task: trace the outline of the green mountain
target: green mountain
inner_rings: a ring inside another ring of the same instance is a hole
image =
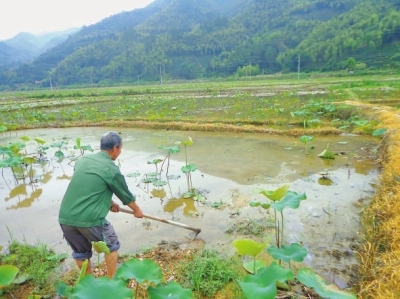
[[[33,62],[14,69],[5,70],[0,76],[0,87],[26,88],[36,81],[43,87],[51,85],[60,86],[82,84],[97,84],[159,80],[192,79],[206,77],[219,77],[235,75],[286,72],[295,72],[300,67],[303,72],[367,68],[371,69],[396,68],[400,65],[400,50],[398,46],[400,39],[400,0],[156,0],[147,7],[111,16],[92,26],[85,27],[62,43],[39,56]]]

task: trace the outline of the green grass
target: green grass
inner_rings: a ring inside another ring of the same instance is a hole
[[[8,248],[8,253],[0,256],[0,264],[14,265],[20,269],[17,279],[22,281],[24,283],[34,287],[33,293],[43,295],[50,295],[54,294],[53,284],[55,277],[54,278],[55,271],[60,265],[60,261],[66,258],[66,256],[57,254],[46,245],[40,243],[36,245],[31,245],[12,240]]]
[[[217,292],[221,290],[229,283],[239,278],[240,272],[238,269],[241,265],[239,261],[232,258],[223,258],[216,250],[204,249],[194,256],[192,260],[186,261],[185,260],[182,272],[183,274],[182,280],[183,280],[182,284],[196,292],[198,296],[209,298],[213,298]],[[239,293],[238,289],[236,292]]]

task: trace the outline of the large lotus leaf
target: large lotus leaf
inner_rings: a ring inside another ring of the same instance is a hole
[[[193,196],[193,200],[197,201],[198,202],[205,202],[207,199],[204,195],[200,194],[197,193],[197,194]]]
[[[83,145],[82,144],[81,149],[86,150],[93,152],[93,150],[90,145]]]
[[[162,270],[160,268],[155,262],[149,259],[145,259],[141,260],[137,259],[132,259],[123,263],[117,271],[114,277],[116,279],[121,279],[126,282],[131,279],[135,279],[139,284],[146,282],[157,284],[156,285],[162,282],[163,278]]]
[[[180,147],[177,145],[173,145],[175,146],[164,147],[166,146],[159,146],[160,150],[161,149],[167,150],[170,154],[179,153],[180,151]]]
[[[11,284],[14,280],[20,269],[13,265],[0,265],[0,289],[1,289]]]
[[[92,242],[92,245],[94,249],[97,253],[110,253],[110,249],[109,248],[104,241],[99,241],[97,242]]]
[[[250,239],[240,239],[233,241],[233,245],[237,250],[239,255],[247,255],[255,257],[256,256],[262,252],[267,245],[267,242],[262,243],[258,243]]]
[[[15,154],[17,154],[20,150],[25,148],[26,146],[26,144],[21,142],[13,142],[15,143],[10,143],[8,144],[8,148]]]
[[[139,177],[140,175],[140,173],[130,173],[125,176],[129,177]]]
[[[32,164],[36,162],[36,158],[34,157],[30,157],[26,156],[21,159],[23,159],[23,163],[28,164],[28,165]]]
[[[39,137],[35,137],[37,138],[34,138],[34,141],[38,142],[37,143],[42,145],[46,143],[47,142],[43,139]]]
[[[72,290],[73,292],[73,287],[66,284],[65,282],[61,281],[57,281],[56,283],[55,281],[54,287],[58,295],[60,295],[64,297],[70,298],[71,296]]]
[[[76,139],[76,143],[74,147],[76,149],[80,149],[81,147],[81,139],[83,138],[79,137],[77,138]]]
[[[198,169],[196,165],[194,164],[189,164],[185,166],[184,166],[181,168],[182,172],[187,173],[192,172]]]
[[[5,155],[12,156],[12,152],[11,149],[10,149],[7,147],[0,147],[0,155]]]
[[[256,207],[260,206],[264,209],[269,209],[271,206],[272,205],[268,203],[258,202],[252,201],[248,204],[252,207]]]
[[[166,177],[170,180],[176,180],[180,178],[182,176],[178,175],[169,175]]]
[[[282,199],[286,194],[288,190],[289,186],[290,185],[284,185],[279,188],[275,190],[271,190],[269,191],[260,189],[258,193],[263,195],[273,201],[278,201]]]
[[[270,266],[266,268],[262,268],[258,270],[257,274],[253,275],[247,275],[243,282],[238,282],[241,288],[245,294],[247,298],[256,299],[275,299],[277,292],[277,288],[276,283],[279,282],[283,283],[289,280],[294,280],[293,272],[289,269],[285,269],[273,261]]]
[[[151,161],[147,161],[147,164],[155,164],[155,165],[163,161],[162,159],[154,159]]]
[[[298,194],[298,193],[292,191],[288,191],[285,197],[281,200],[272,204],[271,203],[271,207],[281,212],[282,212],[285,207],[287,206],[293,209],[297,209],[300,205],[301,200],[305,200],[307,198],[305,193]]]
[[[300,282],[310,288],[312,288],[323,298],[346,299],[357,299],[356,295],[350,292],[340,290],[336,285],[330,284],[332,285],[327,285],[322,277],[313,272],[311,269],[304,268],[297,271],[297,277]]]
[[[148,178],[143,178],[141,181],[141,182],[146,184],[156,182],[157,180],[157,178],[153,177],[146,177]]]
[[[189,137],[184,141],[181,143],[185,145],[185,146],[189,146],[193,145],[193,141],[191,137]]]
[[[59,150],[55,152],[54,156],[59,159],[61,160],[65,158],[65,154],[60,150]]]
[[[381,136],[385,134],[386,134],[387,130],[386,128],[380,128],[382,129],[378,129],[372,132],[372,136]]]
[[[326,159],[335,159],[335,155],[329,151],[329,144],[327,144],[327,146],[324,150],[324,151],[319,154],[318,157],[320,157]]]
[[[86,275],[75,287],[71,292],[72,298],[77,299],[90,299],[94,298],[99,299],[122,299],[133,298],[133,291],[125,285],[127,284],[120,280],[112,280],[105,276],[100,277],[96,278],[92,275]]]
[[[13,167],[20,165],[23,161],[22,157],[18,156],[12,156],[8,158],[3,160],[0,160],[0,168]]]
[[[314,139],[312,136],[302,135],[304,136],[300,136],[299,139],[302,143],[306,144]]]
[[[350,123],[357,125],[358,126],[364,126],[368,124],[370,122],[367,120],[355,120]]]
[[[277,248],[276,246],[272,246],[268,248],[267,252],[272,255],[273,258],[277,260],[283,260],[284,262],[288,262],[292,260],[298,262],[302,262],[306,256],[307,254],[307,250],[299,244],[297,243],[293,243],[288,246],[284,245],[283,244],[281,248]]]
[[[251,261],[245,262],[242,264],[245,270],[250,273],[252,274],[257,273],[258,270],[264,267],[266,267],[266,262],[262,260],[253,260],[255,261]]]
[[[154,182],[153,183],[154,186],[158,186],[158,187],[167,185],[167,182],[159,180],[158,180]]]
[[[191,290],[182,288],[178,283],[174,282],[169,282],[168,284],[164,286],[160,284],[155,287],[149,287],[147,291],[151,299],[191,299],[193,298],[193,294]]]
[[[26,142],[28,142],[30,139],[30,137],[29,137],[25,135],[25,136],[20,137],[20,139]]]

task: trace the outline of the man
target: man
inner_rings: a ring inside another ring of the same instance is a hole
[[[100,143],[100,151],[94,154],[83,156],[76,162],[73,175],[61,204],[59,214],[59,222],[65,238],[73,251],[72,255],[80,269],[84,261],[88,259],[86,274],[92,273],[90,261],[92,254],[92,241],[104,241],[110,249],[110,254],[104,254],[108,277],[112,278],[116,272],[118,256],[118,251],[120,244],[113,227],[106,219],[109,210],[119,213],[119,205],[111,199],[114,194],[126,205],[132,209],[135,217],[142,218],[143,214],[136,202],[135,196],[131,193],[119,168],[114,162],[121,153],[122,145],[122,138],[115,132],[108,132],[102,136]]]

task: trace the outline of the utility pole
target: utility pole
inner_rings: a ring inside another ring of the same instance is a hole
[[[52,91],[53,88],[51,79],[51,75],[49,75],[50,88]]]
[[[300,55],[298,55],[298,80],[300,76]]]
[[[162,85],[162,70],[160,65],[160,85]]]

